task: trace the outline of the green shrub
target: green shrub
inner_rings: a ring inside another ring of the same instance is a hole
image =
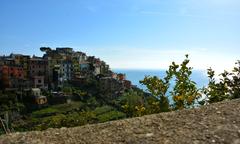
[[[47,108],[44,108],[44,109],[33,112],[32,115],[34,117],[39,117],[37,118],[43,117],[50,116],[58,114],[62,114],[66,113],[70,111],[76,110],[77,111],[81,110],[84,106],[85,105],[81,102],[73,102],[69,104],[63,104],[51,106]]]
[[[94,111],[94,112],[96,115],[100,115],[108,112],[114,109],[113,107],[109,106],[105,105],[107,106],[97,107]]]
[[[192,68],[187,65],[190,61],[187,54],[184,60],[181,64],[177,64],[174,62],[170,65],[168,70],[166,72],[166,76],[162,79],[161,79],[156,76],[151,77],[149,76],[145,77],[144,80],[140,81],[140,83],[145,84],[147,88],[150,93],[159,100],[159,111],[163,112],[168,111],[172,109],[176,110],[185,108],[194,107],[196,100],[200,98],[201,96],[199,89],[197,89],[196,84],[195,82],[191,80]],[[174,102],[172,107],[170,107],[167,94],[168,94],[169,91]],[[171,80],[175,81],[174,87],[173,85],[173,90],[169,90]]]
[[[105,113],[101,115],[97,116],[98,121],[100,122],[104,122],[114,120],[121,119],[126,117],[126,114],[118,111],[112,111]]]
[[[58,111],[60,110],[50,107],[48,108],[47,108],[37,111],[33,112],[32,115],[34,117],[39,117],[37,118],[44,117],[54,115],[60,112]]]
[[[204,102],[208,101],[206,102],[212,103],[222,101],[226,99],[231,99],[240,98],[240,61],[238,61],[237,60],[236,65],[233,69],[232,72],[224,71],[224,72],[220,74],[220,79],[218,80],[215,79],[215,71],[210,68],[208,70],[209,83],[207,87],[203,90],[205,95],[207,96],[207,100],[204,100]]]

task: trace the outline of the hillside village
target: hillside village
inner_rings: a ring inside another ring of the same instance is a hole
[[[189,62],[187,54],[180,68],[173,62],[168,71],[164,80],[159,79],[155,76],[151,77],[146,76],[140,83],[146,85],[150,94],[132,85],[130,81],[126,80],[125,74],[118,73],[114,73],[105,62],[93,56],[88,56],[84,53],[80,52],[74,52],[72,48],[59,48],[53,49],[46,47],[39,48],[45,54],[41,57],[16,54],[11,54],[8,56],[1,56],[0,73],[1,90],[0,91],[0,134],[6,134],[18,131],[28,131],[45,130],[50,128],[73,127],[89,124],[99,123],[127,118],[143,116],[144,115],[190,108],[207,103],[212,103],[222,101],[226,99],[234,99],[239,98],[239,80],[240,62],[236,63],[238,67],[234,68],[236,72],[231,74],[223,73],[223,79],[217,84],[213,78],[215,72],[209,68],[208,73],[210,80],[209,84],[205,91],[208,99],[198,100],[201,95],[200,90],[196,88],[195,83],[189,78],[191,74],[191,69],[187,65]],[[172,95],[173,103],[170,103],[166,94],[170,84],[170,80],[176,75],[176,83],[173,90],[176,94]],[[233,76],[231,79],[226,76]],[[183,92],[187,92],[180,95],[178,95]]]
[[[0,134],[19,131],[45,130],[49,128],[74,127],[89,124],[100,123],[108,121],[141,116],[149,114],[192,108],[196,106],[222,101],[228,99],[234,99],[239,98],[239,82],[240,60],[232,73],[225,72],[221,74],[223,78],[217,83],[214,78],[214,71],[208,68],[209,81],[209,85],[204,89],[204,93],[207,97],[201,100],[202,92],[196,87],[196,83],[190,79],[192,68],[187,66],[189,62],[188,55],[186,55],[186,59],[178,66],[174,62],[169,67],[164,78],[160,79],[156,76],[146,76],[140,83],[147,87],[148,92],[142,90],[131,84],[131,81],[127,80],[125,74],[119,73],[114,73],[105,62],[93,56],[88,56],[82,52],[76,52],[71,48],[60,48],[52,49],[48,47],[41,47],[40,50],[45,54],[41,57],[24,55],[20,54],[12,54],[0,57]],[[171,81],[175,77],[175,84],[173,90],[168,92]],[[168,100],[172,98],[172,103]],[[167,93],[171,94],[169,97]]]
[[[60,127],[65,126],[69,127],[93,123],[102,122],[115,119],[126,118],[128,115],[122,105],[127,104],[124,94],[130,92],[140,92],[142,93],[138,96],[142,104],[145,93],[130,83],[132,82],[126,79],[126,75],[121,73],[114,73],[105,62],[93,56],[87,56],[84,52],[75,51],[71,48],[60,48],[52,49],[48,47],[41,47],[40,50],[44,53],[42,57],[25,55],[23,54],[13,54],[0,56],[0,134],[10,131],[43,130],[52,127]],[[56,124],[56,118],[60,122]]]
[[[25,93],[31,93],[35,98],[36,104],[41,105],[47,104],[47,97],[41,94],[41,90],[50,91],[55,95],[64,95],[60,91],[65,85],[72,84],[76,86],[80,86],[84,84],[88,78],[93,77],[100,81],[100,89],[105,90],[109,90],[113,92],[113,95],[120,94],[126,89],[130,89],[132,86],[130,81],[126,80],[125,74],[117,74],[110,70],[109,66],[103,61],[93,56],[87,56],[85,53],[77,51],[76,52],[71,48],[60,48],[52,49],[48,47],[41,47],[40,50],[45,53],[42,57],[32,56],[21,54],[11,54],[8,56],[0,56],[0,77],[1,89],[7,91],[18,91],[20,94]]]

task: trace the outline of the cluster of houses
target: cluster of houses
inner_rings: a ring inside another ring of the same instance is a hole
[[[75,52],[72,48],[60,48],[52,49],[48,47],[41,47],[40,50],[45,53],[42,57],[32,56],[20,54],[11,54],[8,56],[0,56],[0,88],[6,90],[11,90],[16,91],[21,90],[31,90],[33,94],[39,96],[37,100],[39,104],[46,103],[47,101],[45,97],[39,94],[35,93],[39,91],[38,89],[52,90],[54,91],[64,86],[64,84],[71,83],[75,83],[79,84],[83,83],[85,79],[91,76],[98,77],[101,84],[101,90],[110,90],[114,92],[121,92],[132,87],[131,82],[126,79],[124,74],[117,74],[111,71],[108,65],[103,61],[93,56],[88,56],[84,53],[79,51]]]

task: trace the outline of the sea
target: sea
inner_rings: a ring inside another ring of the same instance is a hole
[[[164,78],[165,74],[166,74],[166,70],[148,70],[140,69],[136,70],[130,69],[113,69],[114,72],[118,73],[122,73],[126,74],[126,79],[131,81],[133,85],[135,85],[139,88],[145,90],[143,91],[147,91],[146,87],[143,85],[139,83],[139,81],[144,79],[145,76],[158,76],[160,78]],[[202,70],[193,70],[193,72],[191,76],[191,78],[196,84],[198,88],[204,88],[202,87],[207,86],[208,82],[207,72]],[[171,84],[172,86],[174,82],[171,82]]]

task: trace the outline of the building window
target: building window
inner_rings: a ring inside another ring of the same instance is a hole
[[[39,80],[38,79],[38,83],[41,83],[43,81]]]

